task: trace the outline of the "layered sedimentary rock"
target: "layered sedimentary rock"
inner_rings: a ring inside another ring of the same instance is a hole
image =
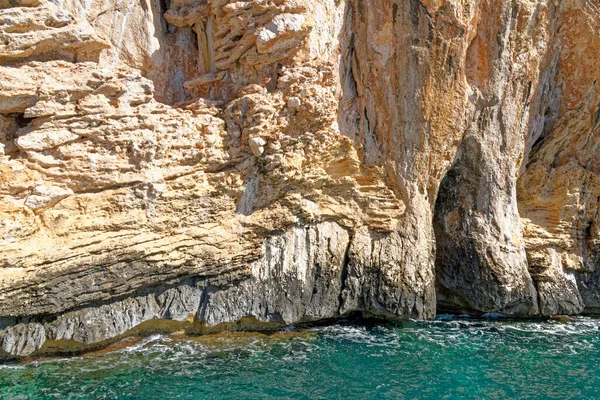
[[[599,268],[600,233],[598,229],[600,204],[600,133],[599,126],[600,94],[597,81],[600,74],[600,66],[593,55],[600,47],[600,6],[595,2],[571,2],[558,9],[552,25],[553,40],[549,44],[541,80],[538,86],[530,122],[530,129],[526,138],[525,158],[518,183],[518,202],[521,215],[530,271],[537,283],[542,312],[546,314],[559,313],[597,312],[599,308]]]
[[[0,344],[6,358],[97,347],[126,335],[159,331],[209,332],[220,329],[267,329],[346,316],[356,312],[387,318],[429,318],[441,311],[529,316],[598,311],[600,307],[599,243],[600,153],[598,80],[600,71],[594,56],[600,48],[600,18],[597,4],[590,0],[555,2],[511,1],[265,0],[81,1],[14,0],[0,3],[0,225]]]

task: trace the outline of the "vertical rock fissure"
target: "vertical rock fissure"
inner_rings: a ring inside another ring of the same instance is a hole
[[[175,26],[171,25],[165,18],[165,13],[169,10],[170,6],[170,0],[160,0],[160,13],[161,21],[165,33],[170,33],[174,31],[175,30]]]
[[[199,303],[199,307],[197,315],[197,317],[200,322],[204,322],[209,301],[209,292],[211,287],[209,282],[207,282],[206,286],[202,292],[201,298]]]
[[[350,251],[353,240],[353,236],[350,232],[348,242],[346,246],[343,258],[342,266],[342,270],[340,276],[341,285],[340,288],[340,292],[338,298],[339,303],[338,306],[338,315],[342,316],[343,314],[342,310],[344,307],[344,294],[348,289],[348,282],[350,257]]]

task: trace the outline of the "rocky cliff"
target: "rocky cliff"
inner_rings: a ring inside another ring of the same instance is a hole
[[[181,330],[194,334],[222,329],[265,329],[342,317],[354,313],[389,318],[431,318],[438,311],[480,314],[490,312],[519,317],[600,312],[600,23],[600,4],[595,0],[149,0],[0,0],[0,331],[2,354],[5,358],[92,349],[131,334]]]

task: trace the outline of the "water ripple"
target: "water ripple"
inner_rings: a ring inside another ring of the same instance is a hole
[[[194,338],[154,335],[126,348],[111,353],[0,366],[0,398],[13,399],[238,399],[328,399],[332,398],[425,399],[587,399],[600,398],[600,360],[599,319],[585,317],[572,318],[567,321],[518,321],[457,319],[450,316],[442,316],[433,321],[379,324],[367,323],[345,323],[306,330],[289,330],[272,335],[252,334],[225,334]]]

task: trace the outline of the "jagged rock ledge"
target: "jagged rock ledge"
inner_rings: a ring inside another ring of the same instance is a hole
[[[1,346],[4,359],[89,350],[100,347],[134,334],[185,330],[190,335],[230,329],[270,330],[292,324],[306,323],[343,317],[357,311],[390,318],[427,318],[435,315],[435,298],[429,287],[407,282],[402,284],[387,274],[381,253],[393,253],[397,243],[394,235],[360,231],[351,236],[350,231],[332,221],[296,227],[289,231],[272,236],[263,245],[263,257],[250,265],[251,276],[223,285],[223,280],[198,277],[185,279],[177,283],[142,289],[125,298],[50,316],[26,316],[2,319]],[[367,257],[365,247],[372,249]]]

